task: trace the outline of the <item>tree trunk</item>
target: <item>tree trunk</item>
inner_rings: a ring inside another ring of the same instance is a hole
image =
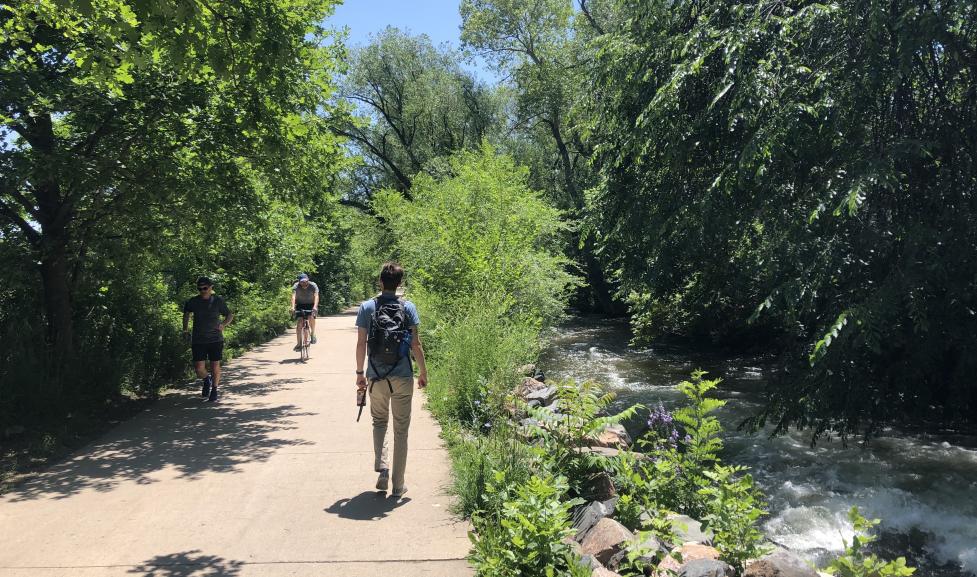
[[[580,258],[585,267],[590,292],[597,312],[617,316],[626,314],[627,308],[624,303],[614,297],[613,288],[606,278],[603,268],[596,256],[596,249],[593,237],[589,236],[585,240],[580,254]]]
[[[40,270],[42,279],[44,304],[47,323],[49,345],[53,346],[53,357],[58,365],[70,361],[74,356],[73,306],[72,308],[67,251],[67,237],[64,231],[60,231],[56,234],[46,233],[41,244]]]

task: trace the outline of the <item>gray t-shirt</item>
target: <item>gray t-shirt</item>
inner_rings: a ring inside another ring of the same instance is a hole
[[[409,356],[403,359],[391,370],[390,366],[376,361],[370,362],[368,359],[366,370],[366,376],[371,379],[385,374],[390,370],[389,376],[406,377],[413,377],[412,363]],[[362,303],[358,312],[356,322],[357,327],[366,329],[368,334],[372,323],[372,317],[376,309],[375,300],[371,299]],[[404,307],[408,325],[412,328],[415,333],[420,322],[419,315],[415,305],[409,301],[404,301]],[[397,297],[383,295],[378,297],[381,301],[396,300]]]
[[[193,313],[193,323],[191,343],[198,344],[221,342],[224,340],[222,332],[217,328],[223,317],[229,316],[230,312],[223,298],[214,294],[207,300],[198,295],[186,301],[183,312]]]
[[[315,295],[320,291],[316,283],[310,281],[304,289],[298,281],[293,286],[293,292],[295,295],[296,305],[307,305],[311,308],[315,301]]]

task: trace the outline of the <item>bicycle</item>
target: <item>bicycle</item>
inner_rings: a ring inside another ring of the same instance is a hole
[[[309,322],[309,317],[312,311],[311,310],[296,310],[296,316],[301,316],[301,323],[297,330],[302,331],[302,339],[300,349],[300,358],[302,362],[304,362],[309,359],[309,349],[311,342],[311,328]]]

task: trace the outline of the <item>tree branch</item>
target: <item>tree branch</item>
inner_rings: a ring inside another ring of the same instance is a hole
[[[31,244],[35,246],[39,245],[41,240],[41,236],[39,232],[32,227],[18,212],[9,207],[7,203],[0,200],[0,213],[4,214],[19,228],[20,228]]]
[[[581,11],[584,15],[591,26],[600,34],[605,34],[604,29],[598,24],[596,20],[592,15],[587,6],[587,0],[579,0],[579,4]]]

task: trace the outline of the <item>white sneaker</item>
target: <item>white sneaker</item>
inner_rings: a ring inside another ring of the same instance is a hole
[[[402,487],[393,489],[392,495],[393,497],[398,498],[402,497],[407,491],[408,490],[406,486]]]
[[[389,475],[389,471],[386,469],[381,469],[376,485],[376,489],[380,491],[386,491],[388,487]]]

